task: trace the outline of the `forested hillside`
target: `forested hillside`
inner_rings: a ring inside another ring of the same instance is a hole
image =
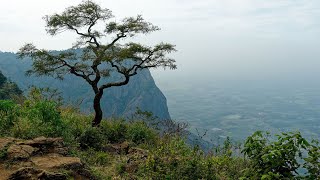
[[[22,92],[19,88],[15,83],[8,80],[8,78],[3,75],[1,71],[0,72],[0,100],[10,99],[16,96],[21,96],[22,94]]]

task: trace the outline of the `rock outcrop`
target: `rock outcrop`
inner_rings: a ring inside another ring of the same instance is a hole
[[[0,138],[0,180],[32,180],[36,179],[43,180],[65,180],[69,178],[79,179],[95,179],[86,169],[84,165],[79,158],[75,157],[67,156],[68,149],[65,147],[61,138],[50,138],[40,137],[32,140],[23,140],[12,138]]]

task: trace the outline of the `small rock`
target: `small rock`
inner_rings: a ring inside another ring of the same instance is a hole
[[[40,168],[57,169],[61,168],[70,169],[77,169],[82,167],[83,165],[80,159],[75,157],[64,157],[58,154],[49,154],[45,156],[33,157],[31,158],[31,162],[33,162],[35,166],[42,167]]]
[[[68,148],[64,147],[63,144],[63,139],[61,138],[53,138],[39,137],[32,140],[29,140],[17,142],[18,145],[27,145],[38,148],[40,149],[41,153],[45,154],[52,153],[56,153],[60,154],[65,155],[68,153]]]
[[[11,174],[8,179],[11,180],[30,180],[37,179],[38,174],[43,172],[44,171],[40,170],[30,167],[25,167],[21,168]]]
[[[63,174],[59,173],[48,172],[44,170],[37,169],[32,167],[25,167],[19,169],[12,174],[10,175],[9,180],[66,180],[67,178],[67,176]]]
[[[16,160],[27,159],[39,149],[35,148],[34,148],[28,145],[19,145],[13,144],[8,148],[7,153],[8,159],[12,160]]]
[[[24,140],[12,138],[0,138],[0,150],[5,151],[6,155],[5,159],[0,163],[0,179],[21,180],[66,180],[70,176],[76,179],[95,179],[95,176],[90,173],[81,162],[80,158],[72,157],[67,157],[68,149],[64,145],[62,138],[49,138],[41,137],[30,140]],[[59,173],[59,172],[66,170],[71,173],[67,175]],[[10,167],[6,167],[5,164],[10,162]],[[15,162],[11,162],[12,159]]]
[[[59,173],[51,173],[44,171],[42,173],[38,174],[38,179],[41,180],[66,180],[67,178],[67,176],[63,174]]]

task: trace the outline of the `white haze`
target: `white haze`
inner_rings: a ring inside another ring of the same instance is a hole
[[[142,42],[153,44],[157,42],[169,42],[177,45],[178,52],[172,55],[177,61],[178,71],[167,71],[157,70],[152,72],[156,79],[174,79],[178,80],[191,78],[245,80],[284,79],[290,80],[317,77],[320,66],[319,60],[320,54],[320,26],[319,22],[320,14],[320,1],[316,0],[205,0],[134,0],[119,0],[115,1],[107,0],[97,0],[102,6],[111,9],[119,20],[123,17],[141,14],[148,20],[161,27],[161,31],[148,36],[142,36],[138,38]],[[46,34],[42,18],[44,15],[61,12],[65,7],[78,4],[82,0],[11,0],[1,2],[0,11],[0,50],[16,52],[25,42],[32,42],[39,47],[50,49],[65,49],[70,47],[74,41],[75,36],[69,33],[60,35],[56,37],[51,37]]]

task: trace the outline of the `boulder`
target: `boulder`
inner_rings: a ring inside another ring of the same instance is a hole
[[[48,180],[66,180],[67,178],[67,176],[63,174],[59,173],[53,173],[31,167],[24,167],[17,170],[9,176],[9,180]]]
[[[12,138],[0,138],[0,149],[1,153],[5,154],[5,158],[2,158],[0,162],[0,180],[8,180],[6,179],[15,180],[64,180],[71,178],[78,180],[96,179],[84,166],[79,158],[66,156],[68,153],[68,149],[64,145],[62,138],[50,138],[40,137],[30,140],[24,140]],[[68,172],[63,174],[59,172]]]
[[[17,142],[17,144],[22,145],[28,145],[30,146],[39,148],[42,153],[56,153],[66,155],[68,151],[68,150],[63,144],[63,139],[61,138],[53,138],[39,137],[32,140],[22,141]]]
[[[80,159],[76,157],[65,157],[58,154],[49,154],[44,156],[39,156],[33,157],[30,159],[31,161],[35,166],[47,169],[78,169],[84,166],[82,164]]]
[[[20,160],[27,159],[32,155],[39,150],[38,148],[34,148],[34,147],[27,145],[22,145],[12,144],[12,146],[11,144],[7,150],[7,156],[9,160]]]

